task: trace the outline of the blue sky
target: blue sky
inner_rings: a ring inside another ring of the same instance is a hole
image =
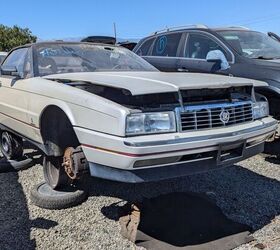
[[[146,0],[136,1],[130,0],[112,1],[108,0],[104,1],[96,0],[48,0],[44,1],[38,0],[13,0],[9,1],[5,0],[0,0],[1,11],[0,12],[0,23],[8,26],[17,25],[30,28],[35,35],[42,39],[57,39],[71,37],[83,37],[89,35],[113,35],[113,22],[116,22],[118,37],[125,38],[141,38],[156,30],[166,27],[179,26],[187,24],[202,23],[210,26],[233,25],[245,25],[253,29],[261,31],[273,31],[280,34],[280,0],[223,0],[225,1],[218,0],[214,1],[182,0]]]

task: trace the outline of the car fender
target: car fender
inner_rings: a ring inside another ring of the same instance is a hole
[[[262,79],[261,81],[267,82],[268,86],[264,87],[263,86],[255,88],[257,93],[259,89],[260,90],[266,92],[270,92],[277,95],[280,95],[280,82],[270,79]]]
[[[52,102],[48,103],[42,110],[39,116],[39,122],[41,122],[42,116],[47,109],[52,106],[54,106],[62,110],[68,118],[72,125],[74,125],[76,124],[76,120],[71,109],[67,103],[63,101],[55,99],[53,99]],[[41,127],[41,123],[40,126],[38,127]]]
[[[80,89],[68,86],[52,81],[40,78],[35,78],[25,85],[25,94],[27,91],[29,102],[29,122],[40,128],[41,116],[46,108],[53,105],[61,109],[67,116],[73,126],[77,126],[105,133],[123,136],[124,132],[125,116],[129,113],[129,109],[111,101]],[[112,124],[117,124],[117,126],[112,126]],[[48,88],[51,84],[52,88]]]

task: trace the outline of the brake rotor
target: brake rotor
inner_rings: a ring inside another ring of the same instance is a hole
[[[69,178],[73,180],[78,179],[80,178],[83,173],[87,171],[88,167],[86,159],[81,147],[77,147],[75,150],[73,147],[67,147],[64,153],[62,166],[64,167],[65,171]]]

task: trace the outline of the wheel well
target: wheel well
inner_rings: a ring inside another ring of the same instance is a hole
[[[44,143],[46,154],[50,156],[59,156],[63,155],[65,149],[70,146],[75,147],[79,146],[79,142],[76,135],[72,125],[69,119],[63,110],[56,106],[50,106],[46,108],[41,116],[40,123],[40,130],[42,138]]]

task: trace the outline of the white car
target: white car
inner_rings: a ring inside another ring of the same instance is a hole
[[[139,182],[159,180],[192,174],[227,166],[262,152],[265,140],[273,135],[278,123],[269,116],[268,104],[265,98],[254,93],[254,86],[266,86],[266,83],[246,79],[214,75],[185,73],[162,73],[129,50],[115,46],[80,43],[53,42],[32,44],[17,48],[10,52],[1,66],[0,87],[1,152],[9,159],[16,159],[22,156],[23,148],[22,140],[28,140],[40,149],[45,154],[43,166],[45,179],[53,189],[79,178],[88,171],[92,176],[125,182]]]

